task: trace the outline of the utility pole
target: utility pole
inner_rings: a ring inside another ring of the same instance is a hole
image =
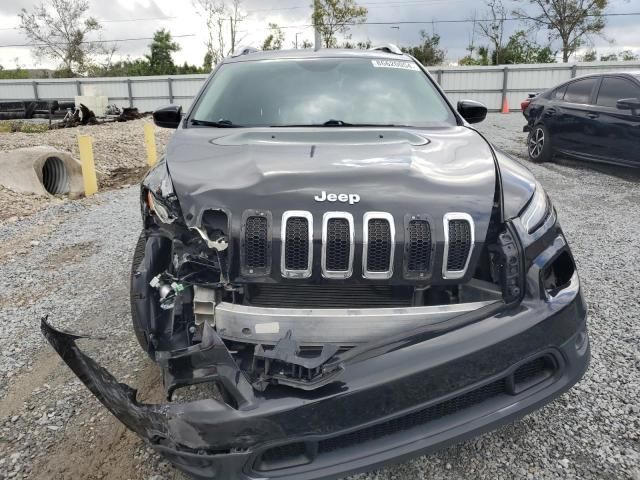
[[[295,49],[298,49],[298,36],[302,34],[303,33],[305,32],[296,32],[295,35]]]
[[[315,43],[314,50],[316,51],[320,49],[322,45],[322,40],[319,28],[318,27],[313,20],[313,14],[312,16],[312,23],[314,24],[315,34]],[[314,0],[313,6],[314,10],[314,13],[320,10],[319,1],[320,0]]]

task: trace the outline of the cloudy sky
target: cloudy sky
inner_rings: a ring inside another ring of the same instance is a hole
[[[147,50],[148,40],[123,41],[123,39],[149,37],[159,28],[168,28],[182,47],[174,57],[177,62],[187,62],[200,65],[204,56],[205,24],[189,0],[89,0],[91,5],[89,13],[101,21],[104,29],[97,36],[104,40],[118,40],[118,56],[140,56]],[[446,23],[441,21],[486,18],[485,0],[359,0],[359,4],[368,7],[368,22],[425,22],[420,24],[401,24],[394,28],[390,25],[360,25],[351,29],[353,41],[370,40],[375,44],[389,42],[407,45],[418,43],[420,29],[438,33],[442,39],[441,44],[447,51],[447,62],[453,63],[463,56],[472,38],[472,23]],[[242,0],[242,5],[247,17],[240,27],[243,45],[259,46],[268,34],[268,23],[273,22],[283,26],[286,36],[285,47],[292,48],[297,33],[299,43],[304,39],[313,40],[313,30],[309,27],[311,11],[310,0]],[[31,9],[40,0],[0,0],[0,64],[7,68],[15,68],[16,63],[24,68],[45,68],[56,66],[47,60],[38,64],[27,47],[7,46],[27,43],[25,36],[17,29],[18,21],[17,14],[21,8]],[[640,55],[640,15],[607,17],[606,38],[595,39],[594,45],[600,53],[630,49]],[[610,0],[609,13],[640,13],[640,0]],[[507,22],[507,34],[521,27],[517,22]],[[547,41],[543,31],[537,34],[539,43]],[[510,9],[519,2],[504,0]],[[527,7],[527,1],[521,0],[520,4]],[[476,36],[476,45],[482,41]]]

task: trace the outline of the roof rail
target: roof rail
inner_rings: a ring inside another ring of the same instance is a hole
[[[244,46],[246,47],[241,47],[237,50],[233,52],[232,57],[232,58],[253,53],[259,52],[260,50],[254,47],[248,46]]]
[[[389,43],[390,44],[387,44],[376,46],[369,48],[370,51],[382,51],[388,53],[399,55],[403,55],[402,51],[397,45]]]

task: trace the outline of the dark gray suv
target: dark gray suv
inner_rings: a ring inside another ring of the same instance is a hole
[[[133,326],[141,346],[161,368],[169,402],[154,405],[137,402],[135,390],[119,382],[77,347],[74,335],[58,331],[43,320],[43,332],[69,366],[108,409],[178,467],[198,479],[306,479],[333,478],[423,453],[514,420],[554,399],[583,377],[589,358],[585,305],[573,258],[549,197],[527,169],[495,148],[469,124],[485,119],[486,107],[466,100],[454,108],[428,72],[411,57],[389,47],[367,51],[342,50],[246,52],[218,64],[186,114],[174,105],[155,112],[156,124],[177,129],[162,160],[143,180],[140,199],[143,227],[133,258],[131,292]],[[187,402],[170,402],[176,388],[199,385],[201,398]]]

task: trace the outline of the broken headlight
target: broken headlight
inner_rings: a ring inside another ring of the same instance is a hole
[[[174,191],[172,182],[165,161],[161,161],[149,171],[142,184],[142,198],[151,213],[161,222],[165,224],[171,224],[181,217],[181,211],[177,196]]]
[[[179,207],[177,204],[177,198],[174,193],[165,198],[160,197],[148,190],[147,195],[147,203],[149,208],[156,216],[160,221],[166,224],[171,224],[178,218],[179,212]]]
[[[540,184],[536,181],[536,186],[534,194],[526,207],[520,215],[520,219],[525,230],[530,234],[534,233],[539,228],[542,226],[550,214],[552,207],[548,196]]]

